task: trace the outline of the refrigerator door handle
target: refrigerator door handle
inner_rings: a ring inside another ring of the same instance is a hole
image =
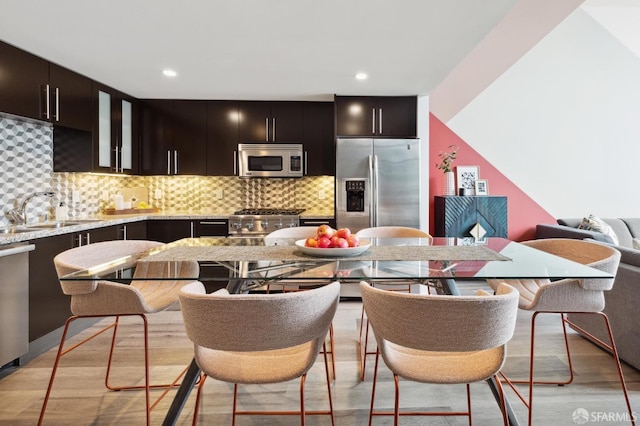
[[[374,191],[375,185],[373,165],[373,156],[369,155],[368,158],[368,179],[370,183],[370,188],[365,188],[366,191],[371,191],[371,195],[369,198],[369,227],[375,226],[376,221],[375,217],[376,212],[374,207],[375,203],[374,196]]]
[[[373,166],[374,176],[373,195],[374,201],[374,212],[373,216],[374,220],[374,226],[379,226],[378,210],[379,208],[379,190],[378,185],[379,187],[378,170],[379,170],[378,163],[378,159],[377,155],[373,155],[374,162]]]

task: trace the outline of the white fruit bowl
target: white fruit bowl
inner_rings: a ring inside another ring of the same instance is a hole
[[[355,256],[364,252],[370,247],[370,240],[360,240],[360,243],[358,247],[341,248],[328,248],[306,247],[305,244],[306,239],[296,240],[295,245],[306,255],[318,257],[346,257]]]

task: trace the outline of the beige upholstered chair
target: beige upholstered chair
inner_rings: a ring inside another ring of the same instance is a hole
[[[317,226],[301,226],[299,227],[283,228],[272,232],[264,237],[265,245],[274,245],[278,243],[278,239],[286,238],[305,239],[309,237],[315,237],[317,234]],[[332,375],[335,380],[336,374],[336,367],[335,352],[334,348],[335,344],[333,324],[331,325],[329,331],[329,347],[326,352],[331,358]],[[272,281],[267,286],[267,292],[268,294],[273,286],[281,286],[281,290],[284,292],[289,291],[298,291],[301,287],[289,285]],[[318,284],[324,284],[331,282],[326,280],[319,280]]]
[[[374,415],[394,415],[397,426],[399,417],[399,377],[416,382],[446,384],[466,384],[468,408],[466,412],[410,412],[405,415],[427,415],[431,416],[460,415],[468,416],[471,425],[471,405],[469,383],[485,380],[493,377],[496,381],[502,401],[501,405],[504,423],[508,425],[502,388],[496,375],[500,370],[506,358],[506,345],[513,335],[516,321],[518,293],[508,285],[499,286],[495,296],[483,291],[476,296],[451,296],[412,294],[384,291],[361,281],[360,285],[364,305],[378,344],[375,366],[369,423]],[[393,412],[374,411],[374,406],[379,354],[394,375],[395,389],[395,404]]]
[[[590,334],[572,323],[567,317],[566,313],[574,313],[598,315],[604,320],[609,336],[610,344],[597,339],[600,344],[611,352],[614,358],[629,413],[633,417],[627,390],[615,344],[607,316],[602,311],[605,305],[604,291],[612,289],[614,279],[565,279],[554,281],[546,279],[520,279],[518,280],[487,280],[490,286],[495,289],[501,282],[505,281],[516,289],[520,295],[519,307],[524,310],[532,311],[529,376],[529,380],[511,380],[503,376],[520,398],[528,409],[529,423],[532,424],[533,384],[552,384],[563,385],[571,383],[574,377],[566,329],[568,324],[586,335]],[[536,319],[539,313],[553,313],[560,314],[562,323],[570,377],[564,381],[546,381],[534,380],[534,360],[535,326]],[[565,258],[615,275],[620,261],[620,252],[611,247],[593,242],[573,239],[541,239],[523,242],[527,246]],[[527,401],[513,384],[526,383],[530,389]]]
[[[305,423],[305,414],[329,414],[334,425],[334,419],[329,372],[326,353],[324,359],[330,410],[309,412],[304,409],[304,385],[307,372],[313,365],[324,342],[339,301],[339,282],[334,283],[306,291],[271,294],[249,294],[231,295],[224,289],[207,295],[201,283],[194,283],[184,287],[180,293],[180,302],[187,335],[194,343],[195,359],[203,374],[198,389],[193,424],[196,425],[203,385],[207,376],[225,382],[234,384],[233,425],[237,415],[251,414],[274,415],[301,415],[301,424]],[[288,381],[301,377],[300,388],[300,411],[237,411],[237,396],[238,384],[262,384]]]
[[[140,279],[149,276],[158,277],[167,276],[164,264],[156,263],[141,263],[135,270],[134,275],[137,279],[129,285],[102,280],[84,281],[60,281],[63,293],[71,297],[71,311],[73,315],[66,322],[40,415],[39,424],[42,423],[58,366],[62,356],[107,330],[113,328],[113,334],[105,380],[106,387],[111,390],[136,389],[145,389],[146,399],[147,424],[150,424],[150,412],[166,390],[152,406],[149,393],[150,388],[175,386],[180,379],[180,375],[172,384],[151,385],[149,379],[148,350],[148,328],[146,314],[161,311],[178,302],[178,290],[191,281],[170,279],[163,281],[152,280],[146,281]],[[145,386],[113,386],[108,382],[118,326],[120,316],[138,315],[142,318],[144,329],[145,376]],[[133,264],[132,256],[144,253],[163,244],[158,242],[139,240],[119,240],[91,244],[64,251],[53,259],[59,277],[67,274],[111,261]],[[106,317],[115,316],[114,322],[81,342],[68,348],[63,348],[69,326],[78,318]],[[185,261],[172,264],[171,277],[197,277],[199,273],[198,263],[194,261]]]
[[[365,228],[355,234],[360,238],[432,238],[429,234],[418,229],[400,226],[381,226],[377,227]],[[369,335],[369,324],[368,320],[365,316],[365,311],[363,307],[361,314],[361,318],[358,343],[361,365],[361,380],[365,380],[366,364],[366,355],[375,355],[377,351],[368,349]],[[412,281],[404,286],[393,285],[391,286],[378,285],[378,287],[393,291],[402,291],[411,292],[411,287]],[[405,282],[400,280],[399,285]]]

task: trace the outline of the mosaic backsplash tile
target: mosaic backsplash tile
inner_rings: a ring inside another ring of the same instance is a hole
[[[68,204],[70,217],[93,216],[112,203],[113,197],[123,188],[134,188],[143,187],[148,189],[149,203],[161,210],[193,211],[222,210],[227,211],[252,207],[305,208],[333,212],[334,177],[330,176],[310,177],[295,179],[242,179],[235,177],[183,176],[139,176],[103,175],[84,173],[54,173],[52,163],[53,141],[52,127],[46,123],[36,122],[0,115],[0,159],[2,166],[0,173],[0,200],[2,208],[0,226],[6,226],[10,223],[4,212],[14,207],[26,196],[34,192],[52,189],[57,195],[53,199],[37,197],[28,204],[28,215],[33,221],[52,213],[55,206],[62,202]],[[318,194],[322,190],[326,198],[319,201]],[[218,191],[222,189],[222,199],[217,198]]]

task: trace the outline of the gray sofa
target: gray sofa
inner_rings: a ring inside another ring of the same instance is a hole
[[[606,305],[604,311],[609,318],[619,354],[621,359],[635,368],[640,370],[640,250],[633,249],[633,238],[640,238],[640,218],[602,219],[611,226],[619,240],[619,245],[614,245],[610,237],[599,232],[577,229],[582,219],[578,218],[573,219],[558,219],[558,224],[542,224],[537,226],[536,233],[536,238],[563,238],[592,239],[602,243],[612,245],[621,252],[621,260],[613,288],[605,293]],[[578,325],[608,343],[608,337],[602,319],[592,315],[571,314],[570,319]]]

